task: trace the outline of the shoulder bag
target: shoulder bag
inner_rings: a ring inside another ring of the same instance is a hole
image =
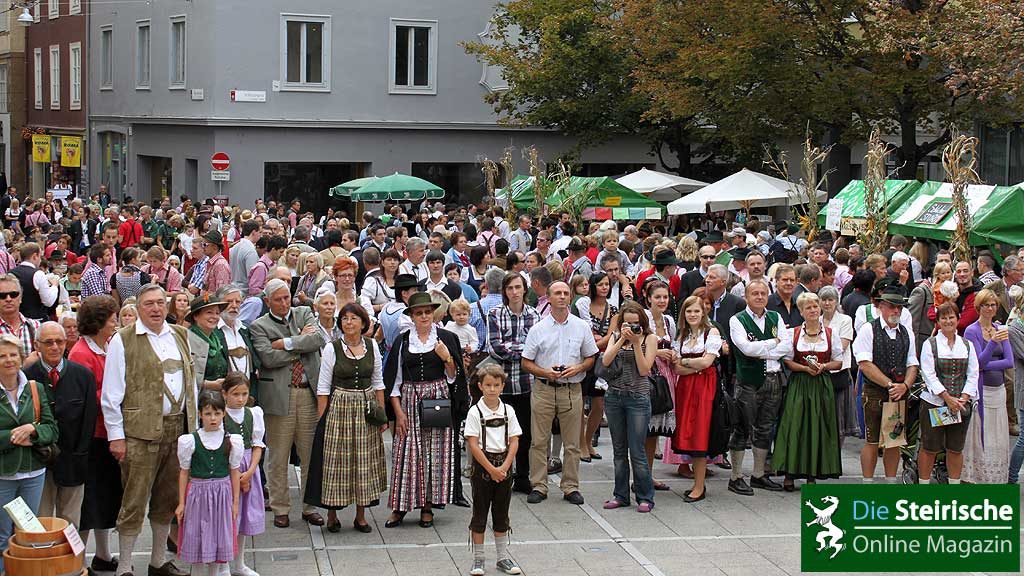
[[[55,464],[60,454],[60,449],[55,443],[44,445],[39,445],[33,444],[32,449],[39,460],[43,463],[45,467],[49,467]],[[41,409],[39,393],[37,389],[38,383],[33,380],[29,380],[28,385],[31,391],[34,413],[34,424],[39,424],[41,417]]]
[[[650,391],[651,411],[652,415],[657,415],[664,414],[674,409],[674,403],[666,376],[660,373],[655,364],[654,364],[648,378],[650,386]]]
[[[423,399],[419,401],[420,425],[423,428],[448,428],[452,427],[452,407],[450,399]]]

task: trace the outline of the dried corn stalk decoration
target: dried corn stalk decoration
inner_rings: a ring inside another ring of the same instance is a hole
[[[530,170],[530,174],[533,178],[534,188],[534,211],[535,215],[538,219],[544,215],[545,184],[541,167],[542,162],[539,157],[539,153],[536,146],[530,146],[525,152],[529,162]]]
[[[884,252],[888,246],[887,238],[888,220],[887,200],[885,192],[885,184],[889,175],[886,169],[887,156],[894,150],[890,144],[882,140],[881,133],[877,128],[872,131],[869,139],[864,163],[865,169],[864,185],[865,195],[865,222],[858,231],[858,242],[867,254],[875,254]]]
[[[487,200],[493,202],[495,195],[495,191],[498,184],[499,170],[498,165],[493,161],[487,158],[484,158],[481,163],[481,170],[484,176]]]
[[[971,224],[971,217],[966,195],[967,185],[979,183],[980,179],[976,171],[977,160],[976,153],[978,139],[961,134],[956,134],[944,149],[942,155],[942,163],[948,179],[952,184],[952,208],[957,219],[957,224],[950,242],[950,249],[956,260],[969,260],[971,256],[969,241],[969,235]]]
[[[551,178],[555,190],[560,192],[560,203],[552,208],[553,212],[557,213],[563,210],[569,213],[577,230],[582,230],[582,213],[586,208],[596,188],[592,183],[574,190],[571,186],[572,180],[572,167],[559,160],[555,172]]]
[[[506,197],[508,200],[508,206],[506,212],[506,220],[514,225],[517,219],[517,209],[511,197],[512,192],[510,186],[513,176],[512,147],[505,147],[500,163],[503,169],[503,176],[501,184],[501,188],[505,191]]]
[[[790,176],[787,154],[783,151],[776,156],[772,155],[769,149],[765,148],[768,159],[764,163],[789,184],[788,194],[791,200],[791,211],[794,218],[805,232],[807,242],[813,242],[818,234],[818,214],[820,206],[816,192],[827,186],[827,179],[832,170],[825,171],[819,179],[817,168],[826,161],[833,146],[822,148],[813,145],[809,129],[805,139],[802,161],[800,165],[800,174],[799,181],[793,181]],[[751,204],[744,207],[749,215]]]

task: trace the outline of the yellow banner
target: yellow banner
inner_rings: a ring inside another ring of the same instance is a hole
[[[36,134],[32,136],[32,152],[33,162],[48,163],[51,161],[50,143],[50,136]]]
[[[61,167],[73,167],[77,168],[81,167],[81,151],[82,139],[78,137],[63,136],[61,139]]]
[[[622,197],[620,196],[607,196],[604,201],[604,206],[613,207],[617,207],[621,205]]]

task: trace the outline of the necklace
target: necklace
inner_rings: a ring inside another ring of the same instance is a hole
[[[803,333],[805,337],[811,338],[815,338],[821,335],[822,332],[821,325],[818,326],[818,331],[814,333],[808,332],[806,322],[804,325],[804,329]]]

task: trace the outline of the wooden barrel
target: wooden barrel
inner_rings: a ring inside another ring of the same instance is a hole
[[[84,553],[78,556],[70,555],[42,558],[19,558],[11,555],[11,549],[6,549],[3,554],[5,573],[12,576],[77,576],[82,573],[84,562]]]
[[[72,553],[71,545],[67,542],[51,546],[42,547],[24,546],[17,543],[12,539],[8,543],[8,547],[11,552],[11,556],[18,558],[46,558],[58,556],[68,555]]]
[[[39,520],[46,531],[36,533],[23,531],[19,529],[15,528],[14,540],[16,543],[26,547],[37,547],[51,545],[57,545],[67,541],[63,531],[68,527],[68,522],[64,519],[52,517],[40,517]]]
[[[14,536],[9,542],[8,547],[3,553],[5,571],[12,576],[78,576],[82,573],[84,565],[84,554],[73,556],[71,547],[63,533],[68,524],[65,520],[58,518],[44,517],[38,519],[46,531],[39,533],[33,533],[16,530]]]

